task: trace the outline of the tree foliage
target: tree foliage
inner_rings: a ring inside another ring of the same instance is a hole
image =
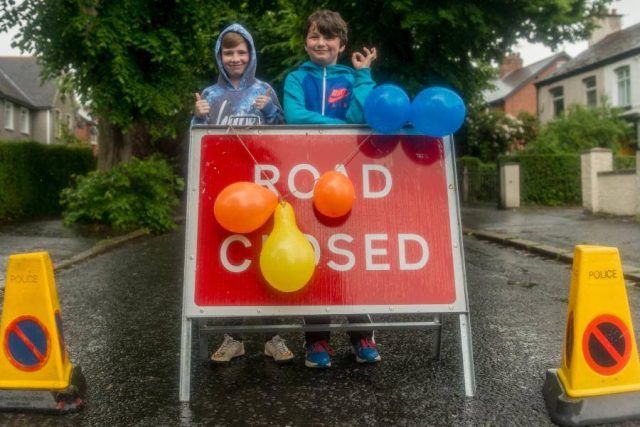
[[[515,118],[499,110],[488,108],[482,105],[472,104],[469,109],[466,121],[464,138],[466,142],[465,148],[468,155],[477,157],[486,162],[495,162],[498,156],[523,150],[537,137],[539,125],[537,118],[526,112],[521,112]]]
[[[534,142],[529,145],[528,151],[539,153],[578,153],[586,149],[597,147],[611,148],[615,152],[619,150],[621,146],[629,142],[631,138],[632,128],[628,122],[620,118],[617,111],[606,105],[598,108],[591,108],[575,105],[559,118],[547,123],[541,128],[540,133]]]
[[[194,91],[214,79],[215,63],[212,53],[215,38],[224,25],[237,21],[245,24],[254,34],[259,51],[259,76],[278,85],[287,73],[304,59],[302,26],[309,13],[319,8],[328,8],[340,11],[350,25],[350,38],[347,53],[342,60],[348,62],[349,52],[364,46],[378,46],[380,58],[374,69],[377,82],[396,82],[414,93],[422,87],[437,84],[453,87],[470,100],[479,93],[492,73],[491,63],[498,60],[520,38],[555,46],[561,42],[584,38],[593,27],[592,17],[601,13],[612,0],[509,0],[444,2],[432,0],[355,0],[351,1],[267,0],[244,1],[152,0],[1,0],[0,31],[18,25],[17,46],[36,55],[44,66],[46,77],[65,76],[72,87],[86,99],[91,99],[94,112],[118,130],[126,132],[142,123],[152,136],[173,135],[187,125]]]

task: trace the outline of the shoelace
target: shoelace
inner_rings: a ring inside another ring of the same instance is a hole
[[[219,354],[225,353],[231,346],[234,340],[231,336],[225,334],[223,342],[219,349],[216,353]]]
[[[285,342],[286,341],[281,338],[282,337],[277,336],[273,337],[272,342],[279,353],[286,354],[290,352],[288,348],[286,347]]]
[[[322,341],[318,341],[311,343],[311,347],[314,353],[315,352],[319,352],[326,351],[329,355],[333,356],[334,352],[332,348],[331,348],[326,340],[320,340]]]
[[[371,338],[367,337],[363,338],[361,338],[360,341],[361,347],[366,348],[376,348],[376,344],[375,343]]]

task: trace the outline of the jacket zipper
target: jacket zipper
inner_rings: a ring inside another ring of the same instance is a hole
[[[325,108],[326,88],[326,67],[323,67],[323,80],[322,99],[322,116],[326,115],[325,114]]]

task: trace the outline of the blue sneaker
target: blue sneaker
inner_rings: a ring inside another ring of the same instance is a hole
[[[380,361],[381,357],[378,352],[375,341],[370,337],[364,337],[354,344],[352,348],[358,363],[375,363]]]
[[[333,354],[333,349],[331,348],[326,340],[314,341],[316,342],[307,343],[305,342],[306,357],[305,358],[305,366],[311,368],[326,368],[331,366],[331,357]]]

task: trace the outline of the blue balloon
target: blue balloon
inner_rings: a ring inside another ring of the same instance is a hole
[[[388,84],[383,84],[372,90],[365,102],[364,109],[364,113],[366,121],[375,131],[382,133],[393,133],[402,128],[409,118],[410,112],[410,99],[404,90],[396,85]]]
[[[422,134],[435,137],[439,137],[452,134],[459,129],[464,120],[466,112],[466,108],[462,99],[454,91],[441,87],[431,87],[420,92],[415,98],[411,106],[411,110],[410,119],[415,128]]]

